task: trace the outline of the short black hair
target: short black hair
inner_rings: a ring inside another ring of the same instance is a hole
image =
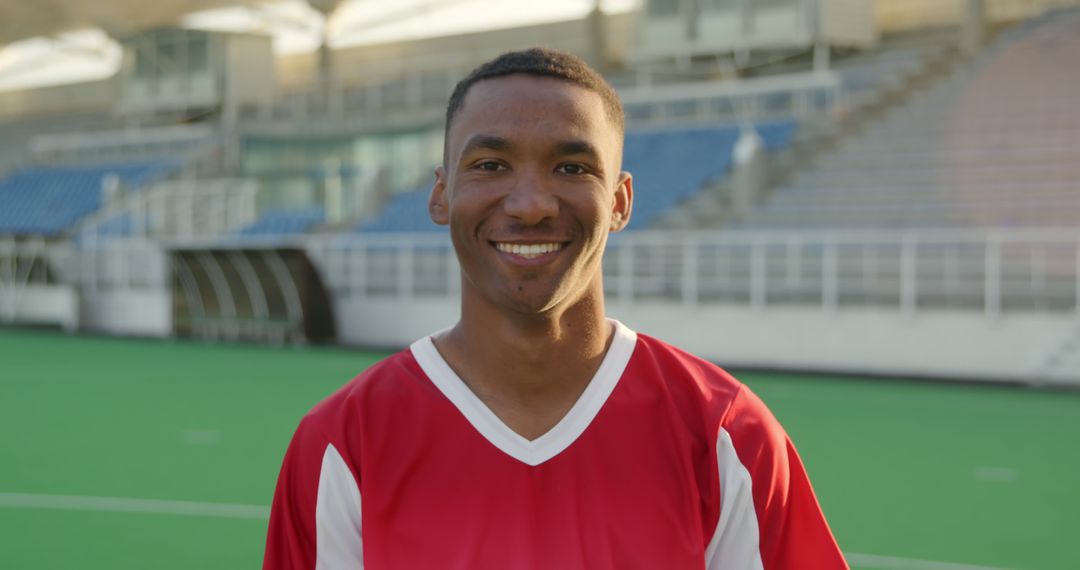
[[[602,76],[579,57],[572,54],[548,48],[536,47],[529,49],[507,52],[486,63],[479,66],[457,84],[450,98],[446,112],[446,134],[450,129],[454,118],[463,106],[466,95],[473,85],[484,80],[519,74],[560,79],[597,93],[601,98],[608,117],[622,135],[625,130],[625,118],[622,104],[614,90]]]

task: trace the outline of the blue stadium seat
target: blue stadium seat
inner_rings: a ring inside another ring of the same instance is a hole
[[[235,233],[239,236],[281,236],[298,234],[306,232],[312,227],[325,221],[325,211],[321,206],[309,207],[311,208],[297,209],[278,208],[266,211],[256,222],[243,228]]]
[[[124,237],[132,235],[134,231],[136,218],[128,213],[121,213],[110,218],[98,224],[91,230],[87,231],[84,225],[83,231],[77,234],[74,238],[74,242],[80,246],[90,239],[102,240],[114,237]]]
[[[739,127],[725,126],[632,131],[625,138],[623,168],[634,175],[635,203],[629,229],[646,228],[662,213],[670,210],[697,193],[708,183],[726,176],[731,165],[731,154],[739,135]],[[359,233],[424,232],[446,230],[431,222],[427,213],[427,202],[430,189],[425,187],[396,195],[374,219],[364,222],[354,230]],[[778,150],[790,144],[795,125],[794,121],[779,121],[755,126],[769,151]]]
[[[354,231],[360,233],[429,232],[446,231],[445,227],[433,223],[428,214],[427,205],[430,188],[425,187],[395,195],[375,218],[364,222],[357,226]]]
[[[119,178],[123,187],[134,188],[167,175],[179,168],[180,163],[168,161],[147,162],[111,165],[36,167],[17,170],[0,182],[0,218],[0,233],[54,236],[68,230],[84,217],[100,208],[102,181],[111,173]]]
[[[701,190],[709,182],[719,180],[727,174],[731,166],[732,151],[739,136],[739,127],[728,126],[690,129],[673,129],[630,132],[626,137],[623,168],[633,174],[635,195],[634,208],[628,230],[647,228],[660,214],[672,209]],[[755,125],[768,151],[773,151],[786,147],[790,142],[796,126],[791,120]]]

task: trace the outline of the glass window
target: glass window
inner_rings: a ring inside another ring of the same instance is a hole
[[[702,11],[709,12],[733,12],[737,10],[741,0],[697,0],[700,5]],[[751,0],[755,9],[761,0]]]
[[[672,17],[678,15],[680,11],[679,6],[682,0],[648,0],[647,12],[650,16],[659,17]]]
[[[209,56],[208,35],[200,33],[195,33],[191,35],[188,47],[189,51],[188,57],[189,69],[194,72],[203,72],[209,69]]]

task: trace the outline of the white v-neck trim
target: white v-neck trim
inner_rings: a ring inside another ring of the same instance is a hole
[[[531,466],[536,466],[554,457],[573,443],[592,422],[618,383],[630,359],[637,340],[636,333],[618,321],[609,318],[615,329],[611,343],[598,370],[575,404],[557,424],[537,439],[530,441],[512,430],[474,394],[450,367],[435,346],[431,336],[421,338],[411,345],[410,350],[421,368],[434,384],[454,405],[478,432],[493,445],[508,455]]]

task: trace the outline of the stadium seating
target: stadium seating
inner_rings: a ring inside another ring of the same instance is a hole
[[[427,205],[430,189],[425,187],[410,191],[396,194],[374,218],[363,222],[354,229],[359,233],[419,232],[445,231],[445,227],[434,224],[427,213]]]
[[[722,178],[730,169],[732,149],[739,136],[739,127],[724,126],[720,127],[678,128],[632,131],[626,135],[623,168],[633,173],[635,196],[634,211],[628,230],[647,228],[660,215],[676,207],[702,190],[708,182]],[[432,223],[426,214],[429,188],[423,188],[396,195],[375,218],[360,225],[355,231],[362,233],[439,231],[445,229]],[[780,121],[755,126],[769,151],[779,149],[789,145],[795,126],[793,121]]]
[[[906,76],[916,72],[930,59],[941,55],[946,48],[940,45],[924,45],[893,47],[888,46],[869,55],[838,62],[835,69],[847,91],[856,93],[877,90],[889,82],[901,80]]]
[[[109,175],[118,176],[122,188],[131,189],[165,176],[179,168],[179,162],[154,161],[111,165],[34,167],[17,170],[0,182],[0,219],[0,234],[13,234],[53,236],[69,230],[80,220],[101,207],[102,182]]]
[[[702,190],[708,182],[721,179],[730,170],[732,150],[739,137],[739,128],[730,126],[692,129],[673,129],[627,133],[623,168],[633,174],[635,195],[634,210],[628,230],[646,229],[663,213],[670,211]],[[757,129],[763,140],[767,150],[773,151],[788,146],[796,125],[791,120],[757,125]]]
[[[73,240],[77,245],[82,245],[92,241],[99,242],[108,238],[129,236],[134,233],[136,218],[129,213],[121,213],[108,218],[99,224],[85,224],[79,233],[74,236]],[[88,229],[87,225],[94,226]]]
[[[1039,18],[1002,34],[983,54],[865,131],[772,193],[765,204],[738,225],[751,228],[878,227],[1075,227],[1080,225],[1080,117],[1075,108],[1080,96],[1080,76],[1073,72],[1080,49],[1080,11],[1071,10]]]
[[[315,226],[325,221],[325,210],[320,206],[300,209],[274,209],[264,212],[256,222],[237,231],[236,235],[248,237],[259,236],[282,236],[303,233]]]

